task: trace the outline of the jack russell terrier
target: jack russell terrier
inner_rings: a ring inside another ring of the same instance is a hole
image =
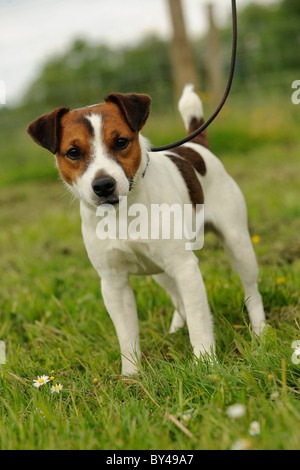
[[[261,297],[257,286],[258,266],[248,230],[246,204],[238,186],[225,170],[223,165],[209,149],[209,144],[205,131],[188,143],[163,152],[151,152],[148,141],[139,133],[148,118],[151,100],[148,95],[111,93],[103,103],[72,110],[62,107],[40,117],[29,125],[28,132],[35,142],[54,154],[60,174],[69,189],[80,201],[83,239],[91,262],[101,278],[101,289],[105,305],[114,324],[119,341],[122,359],[122,375],[129,375],[137,372],[140,355],[138,316],[134,296],[129,280],[130,275],[151,275],[168,293],[175,308],[169,332],[174,333],[186,323],[194,353],[197,358],[213,356],[215,351],[213,324],[205,289],[197,258],[192,250],[187,250],[184,239],[126,239],[117,236],[101,240],[97,234],[97,208],[113,207],[117,217],[121,206],[120,201],[126,197],[128,210],[134,203],[142,204],[150,210],[153,204],[181,205],[190,204],[195,209],[198,204],[204,204],[204,225],[218,234],[243,285],[246,305],[253,330],[258,336],[265,325],[265,316]],[[189,135],[203,123],[202,104],[192,85],[186,85],[179,103],[179,109]]]

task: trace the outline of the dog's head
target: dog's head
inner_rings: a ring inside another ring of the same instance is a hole
[[[124,94],[114,93],[107,96],[104,103],[70,111],[69,108],[62,107],[55,110],[38,118],[29,125],[27,131],[35,142],[55,154],[60,174],[75,195],[90,205],[97,206],[104,203],[117,204],[120,197],[125,196],[129,193],[133,180],[142,162],[142,152],[139,132],[144,125],[149,115],[151,100],[148,95],[140,94]]]

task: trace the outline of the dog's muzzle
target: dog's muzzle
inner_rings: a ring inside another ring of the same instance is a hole
[[[114,194],[116,187],[116,180],[113,178],[109,176],[103,176],[103,177],[95,179],[92,183],[92,188],[95,194],[100,198],[108,198]]]

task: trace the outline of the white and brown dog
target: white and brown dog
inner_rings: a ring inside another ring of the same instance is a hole
[[[29,125],[28,132],[35,142],[55,154],[58,168],[63,179],[74,195],[80,199],[83,238],[90,260],[100,277],[103,300],[116,329],[122,356],[122,374],[127,375],[137,372],[137,361],[141,356],[139,337],[138,315],[129,276],[150,274],[168,292],[175,307],[170,332],[175,332],[187,322],[190,339],[196,357],[214,354],[213,324],[203,280],[198,265],[198,260],[193,251],[186,250],[185,240],[117,239],[100,240],[96,233],[98,220],[96,209],[105,204],[113,205],[118,213],[119,201],[126,196],[128,208],[136,202],[150,209],[152,204],[193,204],[205,204],[205,225],[217,232],[243,284],[246,303],[253,330],[259,336],[265,324],[263,304],[257,286],[258,267],[247,225],[247,211],[243,196],[238,186],[225,170],[223,165],[210,151],[205,131],[191,142],[166,152],[149,152],[149,143],[139,132],[148,118],[151,100],[148,95],[111,93],[103,103],[74,110],[62,107],[40,117]],[[189,134],[203,123],[202,104],[192,85],[187,85],[179,102],[179,109]]]

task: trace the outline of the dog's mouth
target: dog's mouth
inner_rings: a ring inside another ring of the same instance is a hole
[[[97,203],[98,208],[100,206],[104,206],[108,205],[117,206],[119,203],[119,198],[115,198],[113,199],[99,200]]]

